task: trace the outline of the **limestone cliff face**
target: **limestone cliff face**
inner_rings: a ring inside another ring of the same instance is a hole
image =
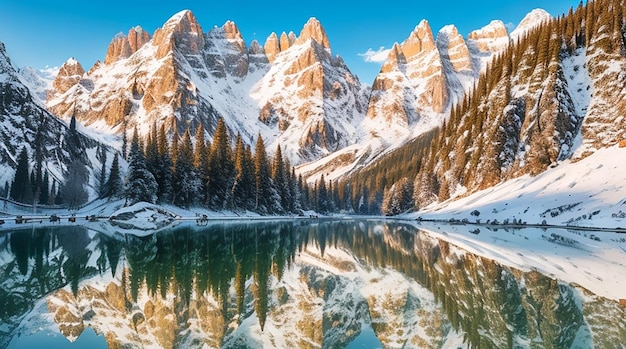
[[[264,50],[268,58],[269,62],[273,62],[277,54],[280,53],[280,43],[278,37],[273,31],[266,40],[265,44],[264,45]]]
[[[121,59],[124,59],[129,57],[139,49],[151,39],[150,34],[142,29],[142,28],[138,26],[130,29],[127,36],[121,35],[116,36],[112,41],[109,46],[104,60],[104,64],[110,64]]]
[[[53,86],[55,90],[62,94],[69,90],[73,86],[77,84],[83,77],[85,73],[85,71],[81,64],[73,58],[68,59],[61,67],[57,76],[53,82]]]
[[[252,92],[252,97],[259,100],[260,107],[259,120],[271,127],[276,127],[283,132],[282,137],[298,140],[296,145],[285,145],[285,150],[289,155],[311,159],[348,145],[351,140],[345,136],[354,134],[353,119],[362,117],[365,110],[365,99],[357,78],[352,75],[341,58],[331,56],[327,35],[318,20],[312,18],[304,26],[298,38],[294,40],[287,38],[291,46],[283,51],[284,35],[280,45],[281,54],[276,56],[269,71]],[[276,91],[269,96],[263,91]],[[343,114],[341,118],[334,117],[338,112]],[[300,103],[290,103],[295,98]],[[268,45],[266,42],[266,54]]]
[[[222,27],[213,28],[207,35],[206,45],[203,53],[206,67],[211,67],[210,71],[212,75],[218,78],[225,78],[229,76],[237,78],[242,78],[247,75],[249,66],[248,55],[248,50],[239,30],[235,23],[231,21],[227,21]]]
[[[508,44],[509,38],[506,28],[503,22],[499,20],[494,20],[484,27],[478,30],[472,31],[468,36],[468,42],[476,47],[481,52],[496,52],[503,49]]]
[[[48,98],[47,106],[57,114],[66,117],[74,115],[85,125],[103,125],[97,121],[106,121],[102,131],[127,132],[136,126],[144,133],[154,124],[165,124],[170,132],[175,124],[179,134],[189,127],[193,133],[201,123],[210,137],[220,116],[224,118],[232,136],[241,133],[250,145],[261,131],[270,149],[288,141],[284,148],[294,164],[321,156],[353,142],[354,126],[365,114],[366,100],[358,78],[351,73],[341,58],[331,56],[328,38],[320,22],[313,17],[306,23],[298,37],[292,32],[269,36],[263,47],[254,40],[248,48],[235,22],[229,21],[204,33],[191,11],[181,11],[170,18],[147,43],[135,27],[127,37],[116,37],[110,46],[105,65],[94,66],[86,76],[67,81]],[[60,75],[59,81],[69,76],[65,73]]]
[[[192,12],[188,10],[184,10],[171,17],[162,27],[155,32],[152,45],[157,47],[156,58],[160,59],[171,53],[175,49],[184,54],[198,54],[204,47],[204,39],[202,29],[196,19]]]
[[[402,139],[408,135],[410,129],[424,116],[444,112],[449,105],[449,95],[446,75],[444,71],[441,57],[436,45],[429,23],[424,20],[419,23],[402,44],[395,44],[376,78],[372,87],[367,114],[368,121],[364,123],[364,127],[372,134],[377,133],[381,126],[375,121],[378,120],[398,138]]]
[[[88,126],[104,120],[109,133],[111,128],[119,132],[132,129],[136,125],[145,130],[155,122],[159,125],[164,123],[171,127],[184,111],[192,116],[203,110],[204,118],[190,123],[196,126],[200,123],[206,123],[206,129],[211,129],[209,119],[216,119],[207,105],[198,105],[197,95],[189,76],[181,71],[181,67],[186,66],[206,72],[205,63],[200,54],[204,50],[205,42],[202,30],[195,17],[190,11],[181,11],[168,20],[155,34],[149,42],[141,44],[147,37],[136,29],[131,30],[128,37],[115,39],[109,49],[108,64],[94,66],[88,75],[78,82],[75,78],[48,98],[47,107],[58,115],[68,117],[73,113],[84,124]],[[232,37],[236,42],[237,28],[229,24],[221,31],[225,41],[227,36]],[[247,65],[236,62],[232,71],[246,70]],[[188,113],[190,109],[195,110],[194,114]],[[188,122],[182,122],[183,128]],[[137,114],[143,115],[136,119]],[[131,56],[125,57],[128,52]],[[65,75],[61,74],[59,80]]]
[[[310,18],[304,26],[299,36],[295,42],[295,44],[301,44],[305,42],[310,39],[315,41],[325,49],[330,49],[330,46],[328,38],[320,22],[315,18]]]
[[[442,60],[446,60],[449,61],[454,72],[458,73],[463,72],[473,72],[474,68],[469,50],[465,41],[454,25],[450,25],[443,28],[442,29],[437,36],[437,46],[442,56]]]

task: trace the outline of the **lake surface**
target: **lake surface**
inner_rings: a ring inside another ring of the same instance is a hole
[[[78,226],[37,228],[0,232],[0,348],[58,347],[63,348],[171,348],[234,347],[325,348],[620,348],[626,343],[626,313],[618,302],[595,295],[586,290],[532,270],[522,271],[471,253],[416,226],[402,222],[363,220],[305,220],[297,221],[238,223],[211,223],[206,226],[183,225],[144,237],[129,235],[110,227],[99,232]]]

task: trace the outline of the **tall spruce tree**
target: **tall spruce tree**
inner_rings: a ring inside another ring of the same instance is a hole
[[[32,187],[30,182],[29,171],[29,156],[26,147],[22,147],[18,157],[17,166],[13,181],[11,187],[11,198],[16,201],[26,203],[32,202]]]
[[[173,166],[172,160],[165,129],[165,124],[161,124],[157,137],[158,164],[155,170],[156,174],[154,174],[158,186],[157,197],[160,202],[171,202],[172,184],[172,180],[173,174],[172,170]]]
[[[100,197],[102,197],[106,196],[106,165],[107,159],[106,150],[103,146],[101,149],[100,155],[99,157],[102,164],[102,165],[99,176],[99,184],[98,193]]]
[[[235,174],[232,151],[229,141],[225,123],[222,118],[219,118],[211,148],[209,159],[209,179],[207,184],[209,203],[212,208],[218,209],[222,209],[226,207],[230,201],[231,188],[234,182]]]
[[[173,200],[174,204],[183,207],[188,207],[194,204],[200,185],[200,181],[195,171],[193,160],[193,147],[188,128],[182,138],[178,150],[178,158],[175,167],[173,185]]]
[[[139,139],[138,133],[135,127],[131,144],[129,155],[130,161],[127,175],[126,176],[124,192],[129,204],[133,204],[142,201],[151,203],[155,203],[157,198],[157,184],[152,173],[147,170],[145,158]]]
[[[88,180],[89,174],[85,165],[79,160],[73,160],[68,166],[65,176],[65,180],[60,190],[64,202],[68,207],[70,209],[78,209],[82,205],[88,201],[88,193],[85,186]]]
[[[116,198],[121,197],[123,190],[123,184],[120,172],[119,157],[117,151],[114,155],[107,182],[105,186],[105,196]]]
[[[208,177],[209,171],[209,156],[210,148],[207,148],[207,144],[205,138],[205,131],[201,123],[196,130],[195,138],[194,161],[194,166],[197,177],[200,182],[200,186],[198,189],[200,196],[199,200],[205,204],[207,201],[207,187],[209,179]]]
[[[232,190],[233,204],[235,208],[244,209],[254,209],[255,182],[254,171],[254,166],[249,148],[244,144],[240,134],[238,134],[235,149],[235,179]]]
[[[288,187],[282,155],[282,151],[280,146],[278,144],[276,152],[274,156],[274,160],[272,168],[272,177],[274,185],[280,197],[280,205],[276,205],[277,212],[284,212],[288,207],[287,197],[288,195]]]
[[[270,167],[263,139],[259,133],[255,149],[254,163],[255,167],[255,182],[256,186],[255,201],[255,211],[262,213],[273,213],[274,207],[273,199],[275,191],[272,182],[270,174]]]

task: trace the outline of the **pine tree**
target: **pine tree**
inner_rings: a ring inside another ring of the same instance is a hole
[[[254,169],[254,165],[249,147],[244,144],[240,134],[238,134],[235,149],[235,179],[232,190],[233,204],[235,208],[245,209],[250,210],[254,208],[255,184]]]
[[[75,132],[76,130],[76,119],[74,115],[72,115],[71,118],[69,128],[70,126],[70,131]]]
[[[22,148],[18,157],[17,167],[11,187],[11,198],[16,201],[26,203],[30,203],[32,200],[32,187],[30,182],[29,171],[29,158],[28,153],[25,147]]]
[[[174,204],[183,207],[188,207],[196,203],[196,197],[200,186],[200,181],[195,171],[193,160],[193,147],[188,128],[182,137],[178,150],[178,159],[175,166],[173,185],[173,200]]]
[[[106,190],[107,192],[106,183],[106,156],[106,150],[103,146],[101,149],[100,162],[101,160],[102,165],[99,176],[99,184],[98,193],[100,197],[102,197],[106,196]]]
[[[47,170],[44,174],[43,178],[41,183],[39,192],[40,192],[39,198],[39,202],[42,204],[48,204],[50,196],[49,189],[49,176]]]
[[[255,167],[255,181],[256,187],[255,202],[255,211],[262,213],[273,213],[274,205],[273,200],[275,191],[273,185],[270,174],[269,163],[263,139],[259,133],[255,149],[254,163]]]
[[[171,202],[172,184],[173,173],[172,171],[173,165],[164,124],[161,124],[157,137],[157,142],[158,162],[155,169],[155,178],[158,186],[157,195],[159,202]]]
[[[207,185],[208,191],[209,205],[213,208],[218,209],[222,209],[226,207],[230,201],[231,188],[234,182],[235,174],[232,151],[229,142],[226,126],[223,119],[219,118],[211,148],[209,159],[209,171],[208,175],[209,179]]]
[[[128,171],[126,177],[124,190],[125,196],[131,205],[141,201],[152,203],[156,203],[157,184],[152,173],[147,170],[145,158],[140,144],[137,130],[135,129],[132,140],[129,154],[130,160]]]
[[[209,149],[207,146],[205,139],[204,127],[200,124],[196,131],[195,138],[194,163],[195,171],[200,182],[200,187],[197,189],[200,194],[200,202],[207,203],[207,185],[209,180],[208,176],[209,172]]]
[[[283,161],[281,148],[278,144],[274,159],[272,170],[272,177],[274,185],[281,199],[280,202],[280,207],[276,207],[278,212],[284,212],[288,206],[288,194],[287,179],[285,174],[285,170]]]
[[[123,188],[123,185],[120,172],[119,159],[117,151],[114,155],[107,182],[105,186],[105,196],[116,198],[121,196]]]
[[[84,185],[87,183],[89,174],[84,164],[79,160],[74,160],[69,165],[65,175],[65,181],[61,189],[63,201],[71,209],[77,209],[82,205],[88,201],[88,194]]]
[[[323,173],[319,181],[317,191],[317,208],[319,212],[324,213],[329,212],[330,208],[329,198],[325,181]]]

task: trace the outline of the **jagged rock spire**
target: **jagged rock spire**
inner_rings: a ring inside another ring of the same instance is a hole
[[[105,57],[104,64],[110,64],[118,60],[130,57],[134,53],[151,39],[150,34],[142,29],[140,26],[129,29],[128,35],[118,34],[111,42],[109,46]]]

